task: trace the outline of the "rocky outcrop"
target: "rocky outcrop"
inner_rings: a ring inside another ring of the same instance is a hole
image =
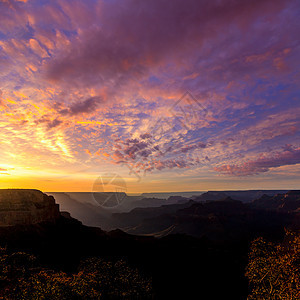
[[[251,206],[258,209],[272,210],[291,213],[292,212],[299,212],[300,210],[300,190],[293,190],[283,194],[278,194],[272,197],[273,196],[264,195],[260,198],[256,200],[251,203]]]
[[[40,191],[36,190],[18,189],[2,189],[0,192],[0,226],[28,225],[33,224],[39,223],[45,221],[54,221],[60,216],[59,209],[59,205],[55,203],[55,199],[51,196],[48,196]]]

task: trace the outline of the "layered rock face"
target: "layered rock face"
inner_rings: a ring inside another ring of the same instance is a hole
[[[40,191],[36,190],[16,189],[0,189],[0,226],[28,225],[33,224],[45,221],[55,221],[60,215],[59,209],[59,205],[55,203],[55,199],[51,196],[48,196]]]
[[[253,200],[252,206],[259,209],[276,210],[276,211],[292,213],[290,212],[300,212],[300,190],[293,190],[283,194],[278,194],[272,197],[272,196],[265,195],[258,199],[254,201]]]

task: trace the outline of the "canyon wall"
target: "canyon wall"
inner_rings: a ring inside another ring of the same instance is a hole
[[[39,223],[45,221],[55,221],[60,215],[59,209],[59,205],[55,203],[55,199],[51,196],[49,196],[37,190],[21,189],[0,189],[0,226],[28,225],[33,224]]]

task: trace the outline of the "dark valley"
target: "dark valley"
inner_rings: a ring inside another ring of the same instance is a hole
[[[36,256],[42,268],[74,274],[78,272],[81,262],[87,258],[96,257],[111,262],[126,261],[132,269],[137,268],[142,275],[152,281],[152,289],[146,297],[160,299],[182,297],[193,297],[193,295],[210,295],[211,299],[217,299],[221,297],[233,299],[245,299],[250,291],[245,274],[250,244],[255,238],[263,237],[270,241],[279,242],[283,240],[286,229],[298,230],[300,225],[299,209],[300,205],[300,191],[291,191],[281,194],[269,191],[254,200],[249,196],[247,201],[234,200],[224,192],[219,194],[222,199],[213,197],[209,200],[209,194],[191,199],[176,198],[179,203],[173,205],[173,200],[168,204],[156,207],[136,208],[126,213],[113,213],[107,218],[117,229],[105,231],[98,227],[91,227],[84,225],[67,212],[58,212],[58,207],[53,198],[38,191],[28,190],[1,190],[0,195],[1,212],[11,217],[0,228],[0,243],[9,253],[24,252]],[[2,281],[2,293],[6,283]],[[81,203],[85,208],[90,205]],[[13,204],[7,206],[8,201]],[[216,284],[219,288],[215,289]]]

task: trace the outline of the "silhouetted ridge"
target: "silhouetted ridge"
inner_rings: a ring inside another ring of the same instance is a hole
[[[265,194],[269,196],[273,196],[280,193],[285,193],[289,191],[285,190],[244,190],[242,191],[209,191],[199,196],[194,198],[197,201],[214,201],[223,199],[227,197],[230,197],[235,200],[239,200],[245,203],[250,202],[261,197]]]
[[[262,197],[252,202],[250,205],[255,208],[260,209],[268,210],[272,210],[291,213],[292,212],[296,212],[300,207],[300,191],[298,190],[294,190],[283,194],[277,194],[274,196],[263,195]]]

